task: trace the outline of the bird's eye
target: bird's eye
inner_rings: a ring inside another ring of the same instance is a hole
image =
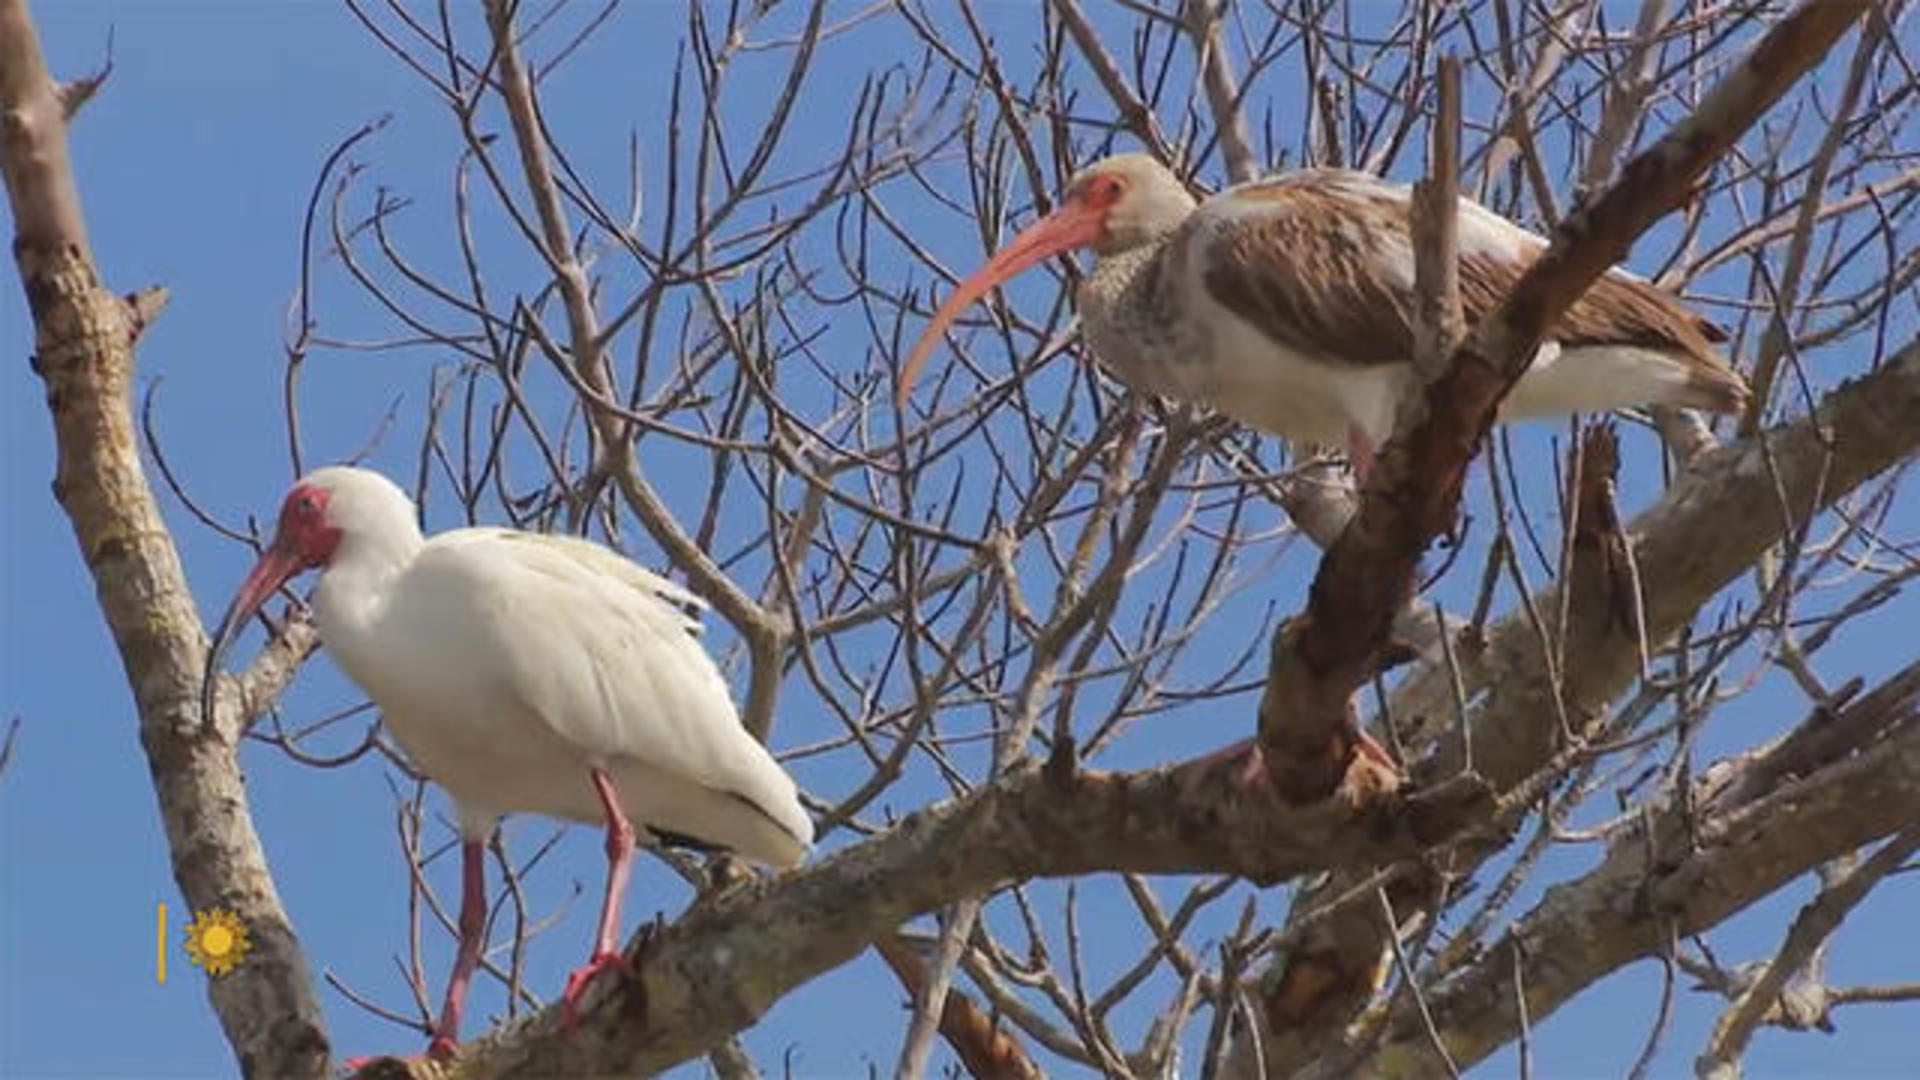
[[[1073,199],[1095,207],[1106,207],[1118,200],[1124,192],[1124,183],[1120,178],[1112,176],[1093,176],[1083,180],[1076,186],[1071,194]]]
[[[298,512],[304,516],[311,516],[317,511],[317,503],[311,495],[302,495],[296,505]]]

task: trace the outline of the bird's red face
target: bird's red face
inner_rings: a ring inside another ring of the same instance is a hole
[[[1095,171],[1079,177],[1068,190],[1060,208],[1028,227],[992,256],[988,263],[958,285],[934,316],[916,342],[900,372],[897,394],[903,404],[919,371],[948,326],[968,307],[1000,284],[1052,256],[1085,247],[1097,246],[1103,238],[1110,213],[1126,196],[1132,181],[1119,171]]]
[[[316,484],[300,483],[289,492],[282,504],[274,539],[260,557],[233,598],[214,633],[207,657],[203,706],[210,717],[214,674],[229,642],[260,607],[285,582],[305,570],[329,563],[341,539],[341,529],[328,520],[329,490]]]
[[[270,549],[284,549],[299,558],[299,565],[293,572],[324,565],[329,561],[341,538],[341,530],[330,522],[328,515],[331,491],[315,483],[299,483],[284,498],[279,515],[275,537]]]

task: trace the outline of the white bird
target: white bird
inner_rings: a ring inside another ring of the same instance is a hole
[[[1400,398],[1420,386],[1412,364],[1415,299],[1409,187],[1347,170],[1308,169],[1236,186],[1198,203],[1174,174],[1149,155],[1123,154],[1097,162],[1074,177],[1058,210],[1022,231],[948,297],[916,343],[899,375],[902,400],[942,333],[961,311],[1010,277],[1056,254],[1092,247],[1097,263],[1077,292],[1082,325],[1097,360],[1134,389],[1209,406],[1255,428],[1291,439],[1347,445],[1356,471],[1364,477],[1379,443],[1390,435]],[[1507,419],[1657,403],[1727,412],[1744,408],[1748,388],[1713,347],[1726,335],[1661,289],[1616,269],[1604,276],[1559,319],[1526,373],[1503,402]],[[1544,239],[1462,197],[1456,221],[1460,295],[1468,327],[1489,314],[1546,246]]]
[[[480,957],[486,912],[482,846],[504,812],[530,812],[606,826],[609,870],[593,954],[569,979],[563,999],[568,1016],[593,975],[624,964],[617,939],[622,901],[638,830],[728,850],[773,867],[794,867],[808,852],[814,830],[790,776],[740,723],[722,676],[697,640],[699,601],[684,589],[587,540],[497,528],[463,528],[423,539],[411,500],[383,475],[357,468],[328,467],[304,476],[284,499],[275,537],[245,580],[219,624],[207,661],[208,704],[220,655],[239,629],[284,582],[310,567],[322,570],[311,603],[322,645],[381,710],[384,722],[407,753],[456,803],[463,841],[463,882],[458,953],[428,1054],[444,1058],[454,1049],[468,984]]]

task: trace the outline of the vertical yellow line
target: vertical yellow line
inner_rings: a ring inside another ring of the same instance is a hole
[[[157,911],[157,933],[156,964],[157,982],[163,985],[166,980],[166,933],[167,929],[166,906],[165,901],[159,901]]]

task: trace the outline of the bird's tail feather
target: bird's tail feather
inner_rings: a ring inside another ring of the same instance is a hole
[[[1583,345],[1563,348],[1549,344],[1511,393],[1501,409],[1506,418],[1558,415],[1576,411],[1599,412],[1617,408],[1659,404],[1729,413],[1743,410],[1750,394],[1742,377],[1719,360],[1629,345]]]

